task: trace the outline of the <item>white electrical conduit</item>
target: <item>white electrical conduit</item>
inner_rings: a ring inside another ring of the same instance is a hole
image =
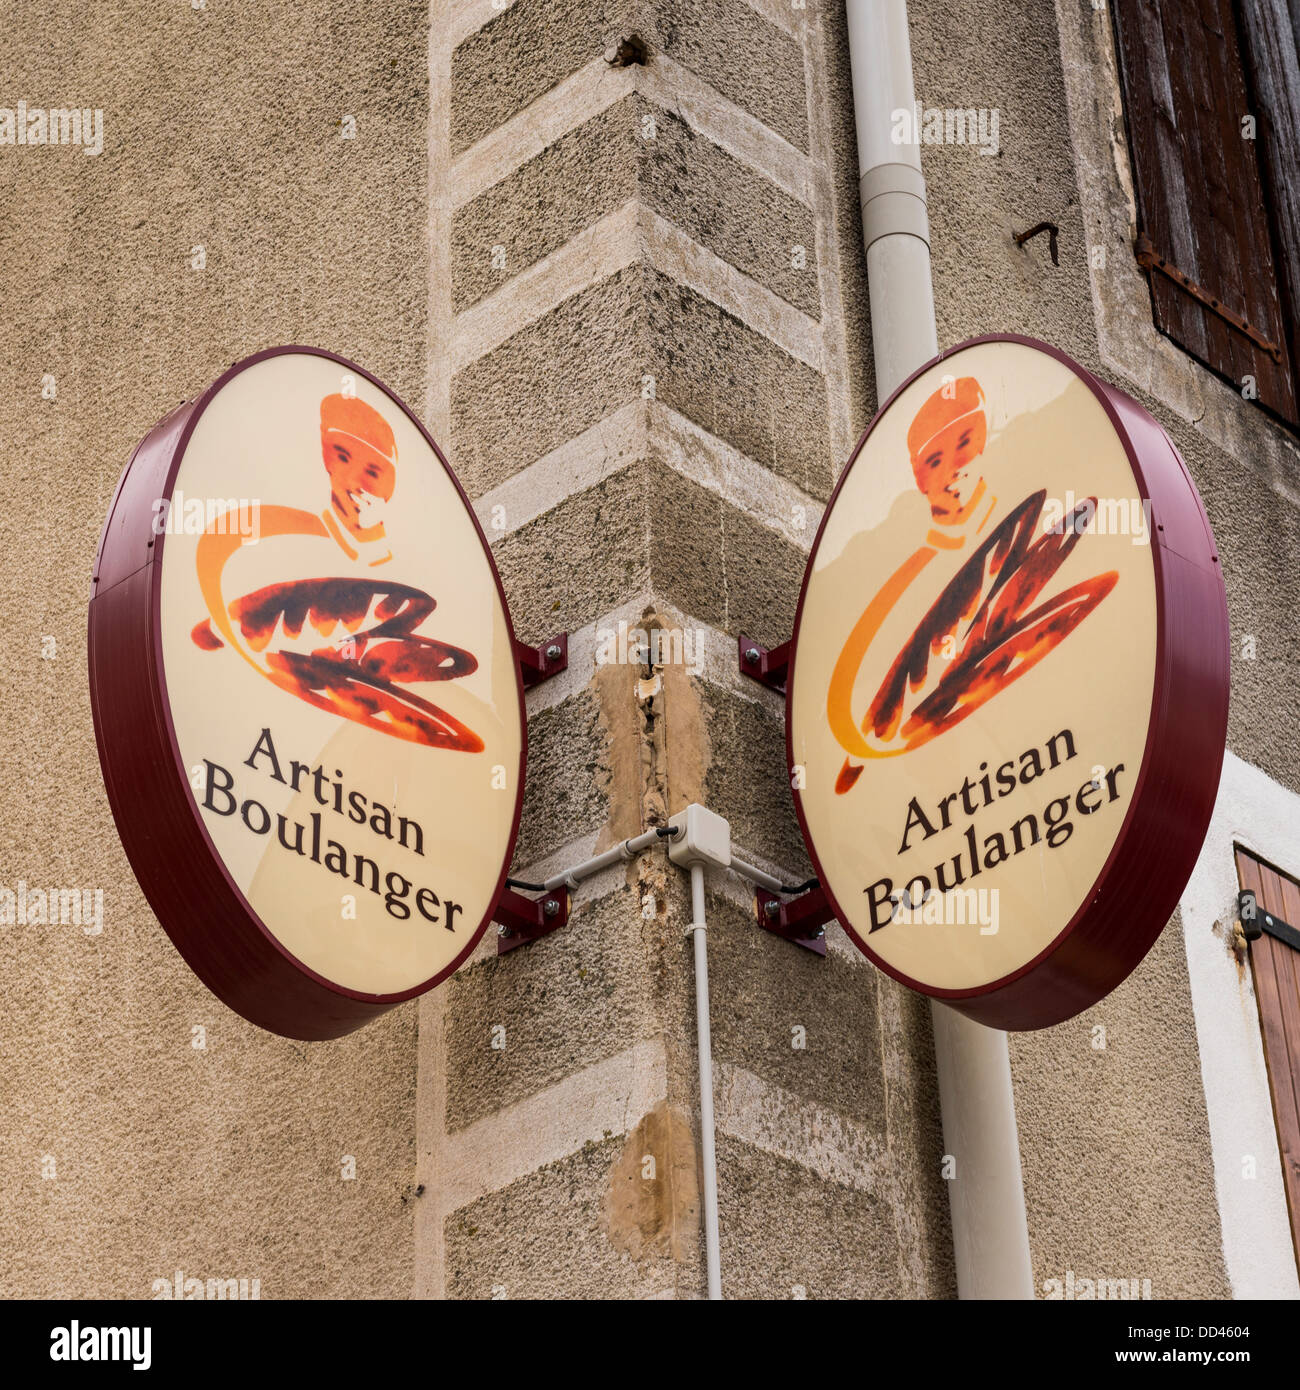
[[[916,111],[905,0],[847,0],[847,17],[878,401],[883,402],[908,375],[937,354],[927,212],[918,143],[894,143],[894,111]],[[934,1000],[932,1018],[945,1148],[957,1164],[948,1188],[959,1297],[1032,1299],[1034,1294],[1020,1158],[1006,1034],[977,1024]]]
[[[688,931],[693,936],[695,975],[700,1101],[701,1151],[703,1174],[703,1203],[708,1299],[722,1300],[717,1190],[717,1181],[707,954],[704,865],[700,861],[690,864],[692,923]]]
[[[733,853],[730,863],[730,867],[741,876],[767,891],[775,893],[785,891],[781,880],[746,862],[737,858]]]
[[[576,889],[580,881],[621,861],[629,861],[661,840],[671,838],[657,828],[619,843],[612,848],[550,878],[540,885],[515,884],[531,891],[552,892],[562,887],[572,890]]]

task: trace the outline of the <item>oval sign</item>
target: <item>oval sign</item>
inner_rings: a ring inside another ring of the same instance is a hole
[[[521,809],[526,736],[522,686],[504,592],[477,520],[449,465],[416,417],[374,377],[341,358],[310,348],[284,347],[249,357],[158,425],[139,445],[118,487],[101,542],[89,615],[89,666],[96,735],[110,804],[131,865],[159,920],[194,971],[225,1002],[258,1026],[301,1039],[336,1037],[439,983],[465,960],[490,921],[512,853]]]
[[[893,977],[991,1026],[1021,1030],[1055,1024],[1096,1002],[1124,979],[1148,951],[1179,901],[1207,829],[1220,775],[1227,719],[1229,639],[1225,591],[1209,521],[1188,472],[1162,427],[1136,403],[1045,343],[1001,335],[967,342],[928,364],[902,385],[876,417],[839,480],[810,555],[797,612],[788,685],[787,736],[799,819],[820,880],[838,919],[862,952]]]

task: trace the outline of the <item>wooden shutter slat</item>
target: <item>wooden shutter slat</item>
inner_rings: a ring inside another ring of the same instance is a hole
[[[1222,292],[1224,277],[1218,268],[1234,255],[1233,238],[1220,213],[1231,206],[1228,178],[1224,162],[1221,123],[1216,120],[1223,94],[1214,88],[1216,75],[1207,44],[1186,40],[1183,24],[1204,24],[1203,15],[1195,5],[1179,13],[1180,31],[1166,33],[1174,41],[1169,63],[1175,83],[1175,106],[1188,168],[1200,170],[1202,181],[1198,194],[1199,216],[1192,229],[1196,245],[1197,271],[1191,273],[1213,292]],[[1236,380],[1241,361],[1236,349],[1238,338],[1217,316],[1203,315],[1210,356]],[[1243,301],[1234,306],[1247,317]]]
[[[1282,1022],[1280,985],[1273,949],[1276,940],[1266,934],[1251,944],[1250,955],[1264,1041],[1265,1057],[1273,1102],[1279,1147],[1294,1235],[1300,1240],[1300,1231],[1297,1227],[1298,1201],[1291,1178],[1295,1171],[1296,1147],[1293,1137],[1300,1142],[1300,1112],[1289,1073],[1289,1048]],[[1259,861],[1238,853],[1238,866],[1242,886],[1254,892],[1258,903],[1269,911],[1270,901],[1263,884]]]
[[[1296,992],[1300,987],[1300,978],[1295,969],[1295,950],[1274,938],[1267,937],[1278,995],[1281,1001],[1284,1021],[1281,1031],[1289,1044],[1285,1052],[1277,1052],[1275,1064],[1270,1064],[1270,1075],[1276,1074],[1275,1104],[1284,1095],[1290,1080],[1290,1102],[1278,1104],[1278,1114],[1285,1108],[1287,1117],[1285,1132],[1279,1117],[1279,1149],[1285,1177],[1294,1239],[1300,1251],[1300,1133],[1300,1122],[1294,1118],[1298,1106],[1296,1072],[1300,1065],[1300,1045],[1297,1041],[1295,1011],[1287,1005],[1296,999]]]
[[[1292,423],[1300,423],[1294,379],[1294,358],[1277,286],[1278,274],[1255,143],[1242,137],[1241,119],[1250,113],[1242,53],[1230,0],[1113,0],[1126,99],[1140,226],[1158,255],[1247,323],[1256,334],[1281,349],[1281,362],[1178,283],[1161,273],[1149,273],[1155,326],[1240,389],[1244,378],[1253,377],[1260,402]]]
[[[1283,0],[1242,0],[1241,9],[1248,39],[1247,54],[1260,123],[1259,139],[1273,208],[1281,274],[1279,287],[1283,295],[1291,360],[1300,364],[1300,6]]]
[[[1275,275],[1263,192],[1253,146],[1243,136],[1240,119],[1249,113],[1243,66],[1228,0],[1172,0],[1186,36],[1192,25],[1199,24],[1201,41],[1186,44],[1193,84],[1187,95],[1195,110],[1189,112],[1189,124],[1196,132],[1196,159],[1192,167],[1204,170],[1209,195],[1201,206],[1213,235],[1205,258],[1213,268],[1209,285],[1276,343],[1284,340],[1274,284]],[[1261,366],[1273,378],[1279,377],[1275,364],[1254,349],[1249,340],[1224,325],[1219,331],[1209,330],[1230,378],[1239,383],[1245,375],[1260,376]],[[1268,265],[1267,275],[1249,273],[1248,266]],[[1164,12],[1170,14],[1171,0],[1162,0]]]
[[[1282,1085],[1289,1086],[1291,1094],[1290,1107],[1300,1117],[1300,997],[1297,993],[1297,980],[1292,967],[1293,948],[1268,935],[1275,980],[1277,986],[1285,1049],[1279,1056]],[[1282,881],[1276,871],[1262,865],[1260,875],[1264,890],[1265,911],[1276,911],[1283,920],[1292,921],[1287,916],[1283,900]],[[1291,1157],[1300,1167],[1300,1147]]]
[[[1156,249],[1187,274],[1197,279],[1198,256],[1190,215],[1191,199],[1187,184],[1161,14],[1157,4],[1119,4],[1118,11],[1130,21],[1120,24],[1121,52],[1126,74],[1146,73],[1147,82],[1125,81],[1129,104],[1129,130],[1136,174],[1140,185],[1152,184],[1164,192],[1164,197],[1139,196],[1141,218]],[[1153,278],[1151,288],[1158,323],[1164,325],[1179,320],[1175,288]],[[1199,358],[1207,358],[1206,317],[1192,315],[1184,326],[1180,342]]]
[[[1250,955],[1280,1155],[1294,1247],[1300,1260],[1300,953],[1267,933],[1251,943]],[[1300,923],[1300,889],[1285,876],[1238,847],[1235,854],[1240,885],[1255,894],[1259,906],[1289,922]]]
[[[1283,1004],[1283,1015],[1288,1036],[1290,1060],[1290,1074],[1297,1107],[1300,1112],[1300,952],[1275,939],[1274,962]],[[1271,871],[1276,884],[1276,896],[1271,900],[1277,903],[1283,920],[1293,924],[1300,923],[1300,889],[1283,876]],[[1294,1159],[1300,1169],[1300,1153]]]
[[[1266,215],[1256,218],[1230,185],[1226,162],[1229,150],[1240,154],[1244,165],[1254,176],[1259,193],[1255,208],[1263,214],[1262,187],[1240,121],[1248,112],[1248,100],[1230,13],[1219,14],[1215,25],[1205,25],[1213,41],[1208,46],[1210,89],[1214,100],[1205,103],[1209,132],[1207,162],[1220,172],[1209,208],[1221,236],[1215,250],[1219,266],[1241,264],[1245,247],[1272,260]],[[1270,303],[1270,289],[1258,275],[1240,274],[1233,276],[1233,288],[1241,294],[1237,306],[1254,325],[1273,327],[1272,340],[1280,344],[1283,340],[1275,297]],[[1224,342],[1231,355],[1233,380],[1238,381],[1255,370],[1256,354],[1248,339],[1227,329]],[[1231,0],[1211,0],[1214,5],[1227,7]]]
[[[1261,266],[1266,260],[1274,274],[1252,274],[1244,264],[1239,281],[1245,297],[1247,319],[1264,329],[1279,347],[1287,345],[1277,372],[1284,372],[1293,403],[1300,407],[1300,396],[1297,396],[1294,369],[1298,364],[1290,345],[1279,285],[1279,271],[1273,243],[1258,142],[1245,140],[1241,126],[1242,116],[1255,115],[1246,81],[1247,56],[1236,38],[1233,16],[1233,0],[1218,0],[1228,32],[1233,36],[1232,50],[1237,54],[1232,74],[1231,101],[1238,106],[1234,116],[1225,105],[1225,141],[1234,140],[1251,175],[1253,205],[1234,200],[1232,205],[1241,245],[1255,245]],[[1244,345],[1241,354],[1244,370],[1249,370],[1251,362],[1259,359]],[[1226,42],[1220,50],[1226,76],[1229,49]]]

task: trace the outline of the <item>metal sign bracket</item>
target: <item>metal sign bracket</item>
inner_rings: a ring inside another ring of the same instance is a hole
[[[569,893],[563,889],[546,893],[543,897],[536,899],[527,898],[507,887],[499,899],[492,918],[498,925],[498,955],[540,938],[565,925],[569,914]]]
[[[569,919],[570,897],[581,881],[620,862],[631,861],[662,839],[671,839],[677,832],[669,827],[653,827],[641,835],[631,838],[540,883],[532,883],[508,877],[491,919],[498,924],[498,955],[540,938],[565,925]],[[538,898],[527,898],[514,890],[519,888],[541,894]]]
[[[780,694],[784,694],[792,644],[788,641],[770,649],[748,639],[743,633],[738,640],[739,666],[741,673],[757,681]]]
[[[525,689],[530,689],[567,669],[568,661],[568,633],[560,633],[535,647],[516,639],[514,649]]]
[[[769,932],[806,949],[824,958],[826,954],[825,924],[834,919],[834,912],[827,901],[824,891],[819,886],[787,901],[760,886],[756,891],[755,908],[758,925]]]

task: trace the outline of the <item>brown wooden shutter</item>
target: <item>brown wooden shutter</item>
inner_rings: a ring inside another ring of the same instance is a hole
[[[1259,118],[1258,138],[1269,205],[1272,212],[1281,293],[1291,359],[1300,374],[1300,0],[1241,0],[1252,101]]]
[[[1231,0],[1114,0],[1128,124],[1139,207],[1139,254],[1148,268],[1156,326],[1206,365],[1240,388],[1247,375],[1255,379],[1260,402],[1293,424],[1299,423],[1292,358],[1278,291],[1278,279],[1256,141],[1242,137],[1242,118],[1252,114]]]
[[[1250,952],[1293,1237],[1296,1250],[1300,1253],[1300,951],[1266,932],[1250,944]],[[1300,926],[1300,884],[1238,847],[1236,858],[1240,886],[1254,893],[1259,908],[1294,926]]]

